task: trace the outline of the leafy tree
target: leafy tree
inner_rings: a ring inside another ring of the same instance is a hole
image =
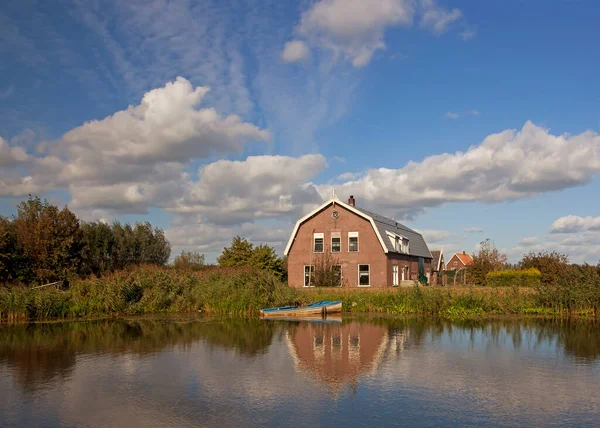
[[[218,264],[223,267],[244,266],[249,266],[253,254],[254,248],[252,244],[244,238],[237,236],[233,238],[233,239],[230,247],[226,247],[217,259]]]
[[[281,280],[284,271],[282,259],[275,252],[274,248],[266,244],[261,244],[261,245],[254,247],[249,263],[252,266],[264,270],[268,270],[275,273]]]
[[[85,275],[93,274],[97,275],[114,269],[115,255],[113,254],[115,247],[113,230],[110,225],[102,222],[91,222],[82,224],[83,245],[82,254],[82,260],[80,274]]]
[[[487,279],[487,274],[491,272],[501,270],[505,267],[507,260],[506,255],[501,253],[494,245],[492,241],[488,238],[480,243],[479,251],[474,255],[472,264],[468,265],[467,272],[468,281],[474,284],[481,285],[486,285]]]
[[[542,285],[547,285],[553,283],[562,275],[567,274],[569,264],[567,255],[559,253],[555,251],[550,252],[542,251],[537,253],[531,252],[525,255],[519,264],[522,269],[537,268],[541,273],[541,281]]]
[[[341,272],[339,269],[338,271],[339,261],[338,257],[333,255],[327,248],[323,254],[315,254],[314,264],[315,264],[313,277],[311,281],[314,286],[321,287],[337,287],[341,286]]]
[[[205,265],[205,258],[204,254],[199,253],[190,251],[182,251],[179,255],[174,258],[173,264],[174,268],[181,270],[198,270],[202,269]]]
[[[16,234],[17,244],[22,254],[31,264],[31,271],[20,275],[24,279],[31,279],[36,278],[43,282],[67,278],[76,273],[80,261],[81,241],[81,233],[78,219],[66,206],[61,210],[38,197],[30,197],[29,200],[20,203],[17,208],[17,214],[13,221]]]
[[[282,259],[278,257],[274,249],[270,246],[266,244],[262,244],[256,247],[246,239],[236,236],[233,239],[230,247],[225,248],[217,260],[218,264],[223,267],[242,266],[248,266],[270,271],[274,273],[281,279],[284,274],[284,265]]]

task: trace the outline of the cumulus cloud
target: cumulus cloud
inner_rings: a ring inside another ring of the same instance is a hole
[[[550,231],[552,233],[571,233],[589,231],[600,231],[600,217],[592,217],[590,216],[584,217],[572,215],[568,215],[555,220],[551,226]]]
[[[472,227],[468,228],[465,228],[464,231],[466,233],[482,233],[485,231],[481,228],[477,227]]]
[[[367,2],[360,0],[319,0],[303,13],[297,30],[299,35],[309,41],[312,45],[330,50],[336,57],[341,56],[350,60],[355,67],[361,67],[367,65],[376,51],[385,48],[384,33],[388,27],[412,25],[414,11],[413,2],[408,0],[375,0]]]
[[[48,153],[45,157],[36,159],[32,164],[27,187],[22,179],[9,181],[5,180],[4,194],[17,194],[35,189],[42,189],[46,186],[68,187],[73,198],[72,206],[82,208],[98,207],[140,212],[149,204],[160,205],[160,201],[172,198],[171,191],[189,178],[182,170],[190,161],[228,153],[241,153],[247,141],[269,141],[270,133],[244,121],[237,114],[223,117],[210,107],[198,108],[209,89],[205,87],[195,87],[185,78],[180,77],[162,87],[149,91],[144,95],[140,104],[115,113],[105,119],[88,122],[67,132],[58,141],[46,144]],[[1,159],[5,162],[26,159],[23,151],[9,149],[3,140],[0,144]]]
[[[437,34],[441,34],[447,31],[451,25],[463,17],[462,13],[459,9],[455,8],[451,10],[448,10],[440,6],[433,0],[421,0],[421,5],[423,9],[423,13],[421,19],[421,26],[430,30]]]
[[[29,159],[29,157],[23,148],[18,146],[11,145],[4,139],[0,136],[0,167],[13,167],[19,164],[27,162]]]
[[[420,162],[411,162],[399,169],[380,168],[368,170],[359,178],[335,185],[336,193],[358,195],[369,205],[397,214],[408,216],[429,207],[439,206],[444,203],[477,201],[486,202],[498,202],[536,196],[545,192],[560,190],[588,183],[600,170],[600,135],[590,131],[575,136],[550,134],[548,130],[527,122],[520,131],[508,130],[487,136],[480,145],[471,147],[465,152],[448,153],[429,157]],[[319,191],[323,196],[331,194],[332,185],[319,185]]]
[[[221,160],[201,167],[198,172],[198,180],[188,182],[183,198],[179,199],[171,210],[178,213],[190,213],[199,214],[208,222],[218,224],[237,224],[251,221],[255,219],[284,216],[297,216],[302,209],[320,202],[320,196],[315,186],[308,182],[322,171],[328,165],[323,155],[307,155],[296,158],[285,156],[265,156],[252,156],[243,161]]]
[[[287,42],[281,55],[281,58],[286,62],[298,62],[307,59],[310,55],[310,51],[306,44],[302,41],[298,40],[292,40],[294,41]]]
[[[534,237],[525,237],[518,241],[518,245],[524,247],[530,247],[535,246],[539,244],[539,240],[537,237],[533,236]]]
[[[165,231],[166,236],[173,248],[173,254],[176,254],[183,250],[192,250],[211,254],[215,255],[221,252],[223,248],[231,244],[232,237],[239,235],[247,239],[254,244],[266,243],[281,251],[289,238],[293,226],[291,224],[286,227],[270,226],[252,223],[244,223],[239,225],[219,226],[203,223],[199,221],[182,224],[176,224]]]

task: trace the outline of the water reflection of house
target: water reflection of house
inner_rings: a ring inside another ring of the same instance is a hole
[[[397,355],[407,345],[408,331],[398,334],[390,334],[386,326],[353,322],[338,325],[309,323],[302,323],[295,329],[288,329],[286,339],[289,350],[298,371],[307,372],[334,389],[340,389],[347,385],[355,386],[360,376],[375,371],[380,364],[392,355]]]

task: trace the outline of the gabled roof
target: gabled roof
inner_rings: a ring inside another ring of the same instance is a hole
[[[391,219],[379,215],[363,209],[352,206],[343,202],[336,197],[334,197],[318,207],[297,221],[291,236],[285,249],[284,254],[287,256],[301,224],[321,211],[330,205],[335,203],[364,218],[370,222],[385,253],[394,252],[398,252],[387,237],[388,232],[399,235],[409,240],[409,255],[427,258],[433,258],[421,234]]]
[[[432,265],[436,271],[440,272],[441,262],[441,261],[443,257],[443,250],[432,250],[431,253],[433,257]]]
[[[458,258],[465,266],[470,264],[473,263],[473,259],[470,254],[464,253],[455,253],[455,254],[452,258],[455,256],[459,257]]]

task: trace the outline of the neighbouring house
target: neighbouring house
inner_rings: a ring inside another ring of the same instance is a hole
[[[473,258],[464,251],[462,253],[458,253],[454,254],[452,258],[448,262],[446,265],[446,270],[451,270],[453,271],[461,269],[473,263]]]
[[[432,266],[431,285],[439,285],[443,284],[443,274],[446,266],[444,260],[443,250],[432,250],[431,253],[433,257],[432,262]]]
[[[421,234],[393,220],[357,207],[353,195],[346,204],[335,196],[297,221],[284,253],[288,261],[288,282],[291,287],[309,287],[315,285],[315,271],[327,260],[331,261],[332,270],[336,275],[334,283],[348,287],[381,287],[402,285],[402,281],[414,281],[419,279],[419,272],[428,279],[431,275],[432,256]]]

